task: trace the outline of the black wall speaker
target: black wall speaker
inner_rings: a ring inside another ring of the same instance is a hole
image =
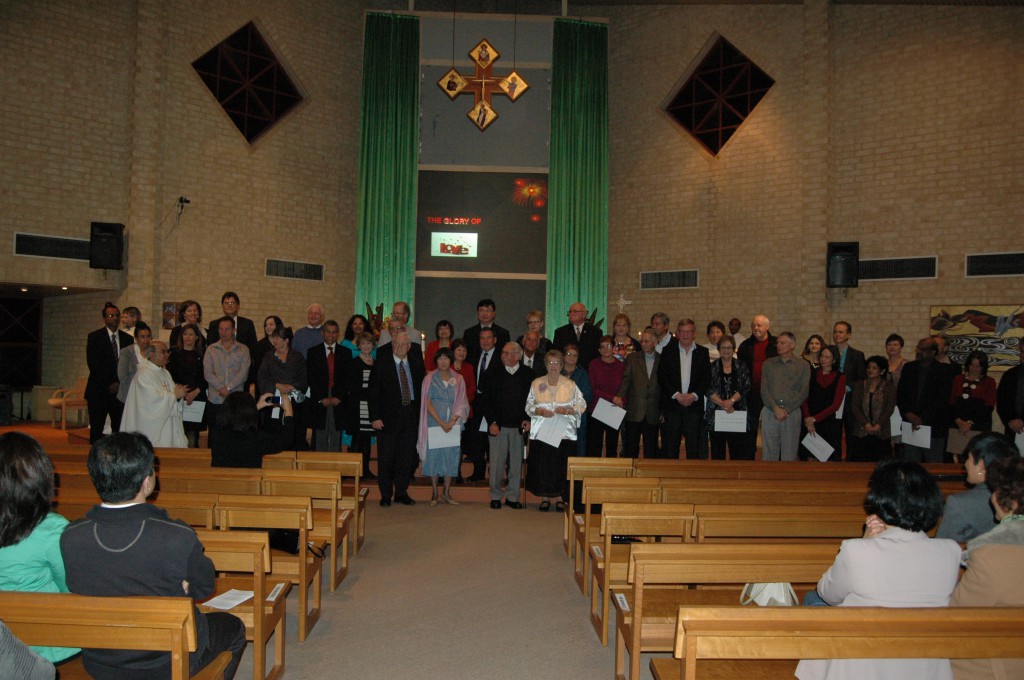
[[[827,263],[826,280],[828,288],[841,288],[858,287],[859,279],[859,242],[829,242],[827,252]]]
[[[124,225],[119,223],[113,223],[91,222],[89,267],[95,269],[108,269],[119,270],[123,269],[123,257]]]

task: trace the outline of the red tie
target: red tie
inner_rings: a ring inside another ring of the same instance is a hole
[[[327,362],[329,374],[329,381],[328,386],[332,390],[335,385],[335,363],[334,348],[329,346],[328,351]]]

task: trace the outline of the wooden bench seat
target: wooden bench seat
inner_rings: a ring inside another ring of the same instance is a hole
[[[352,525],[355,529],[353,538],[350,542],[352,546],[352,555],[356,556],[365,541],[366,531],[366,515],[365,510],[369,489],[362,486],[363,462],[361,453],[296,451],[295,470],[333,470],[340,473],[343,484],[343,494],[340,501],[340,506],[353,512]]]
[[[569,497],[566,506],[563,521],[563,542],[567,557],[573,558],[573,549],[574,510],[582,494],[581,484],[584,477],[633,477],[634,459],[624,458],[604,458],[578,457],[574,456],[567,459],[567,473]]]
[[[600,530],[601,540],[590,544],[591,560],[591,621],[603,645],[607,645],[611,588],[625,585],[627,574],[631,544],[614,544],[613,540],[615,536],[641,537],[648,541],[671,539],[682,542],[690,540],[694,518],[692,504],[606,503],[602,509]]]
[[[174,519],[179,519],[194,527],[213,529],[216,525],[216,510],[217,494],[161,492],[150,497],[146,501],[166,510],[169,516]],[[84,517],[88,510],[102,502],[95,490],[77,487],[55,489],[54,498],[54,511],[71,521]]]
[[[800,592],[812,589],[821,576],[832,564],[838,551],[839,540],[832,545],[822,544],[632,544],[626,587],[613,590],[612,601],[616,611],[615,677],[639,679],[641,652],[673,650],[678,609],[682,605],[698,605],[738,603],[742,584],[758,582],[789,582]],[[700,586],[724,586],[734,587],[726,590],[694,589]]]
[[[333,593],[348,573],[349,538],[353,511],[341,508],[342,488],[340,473],[333,470],[295,470],[274,469],[263,472],[262,494],[266,496],[309,496],[313,505],[313,528],[310,532],[311,541],[326,542],[330,548],[329,583]]]
[[[288,580],[266,578],[272,570],[272,557],[267,533],[256,531],[222,531],[198,530],[197,534],[204,547],[206,556],[212,560],[218,574],[213,598],[233,589],[253,592],[252,598],[226,611],[240,618],[245,623],[247,640],[253,643],[253,662],[254,680],[275,680],[285,673],[285,647],[286,599],[292,583]],[[273,666],[267,670],[267,646],[272,636],[274,640]],[[200,609],[208,612],[223,611],[200,604]],[[276,595],[270,596],[276,588]]]
[[[289,529],[299,531],[299,554],[292,554],[272,549],[272,579],[287,579],[299,587],[298,635],[300,641],[304,641],[320,617],[322,600],[321,583],[322,557],[306,547],[310,542],[310,533],[314,526],[311,500],[307,497],[221,495],[218,500],[218,524],[221,531],[236,528],[271,529]],[[324,542],[313,546],[321,550],[327,546]]]
[[[154,597],[91,597],[62,593],[0,592],[0,614],[12,633],[27,644],[42,646],[66,646],[100,649],[118,649],[168,652],[171,657],[171,680],[189,680],[189,652],[195,652],[197,645],[193,602],[188,598]],[[209,665],[193,677],[198,680],[220,680],[231,658],[230,652],[223,652]],[[89,679],[80,658],[60,665],[61,680]]]
[[[583,482],[582,500],[584,508],[582,515],[574,515],[573,537],[574,553],[574,577],[583,595],[589,594],[589,586],[590,544],[600,540],[601,515],[595,512],[593,506],[611,502],[634,503],[656,503],[660,497],[659,479],[639,479],[628,477],[613,478],[603,477],[586,477]]]
[[[730,680],[741,677],[762,680],[791,679],[800,658],[1024,658],[1024,608],[935,608],[819,607],[768,608],[754,607],[682,607],[678,610],[673,652],[675,659],[652,659],[651,671],[657,680]]]

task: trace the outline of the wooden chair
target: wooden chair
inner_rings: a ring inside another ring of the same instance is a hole
[[[567,473],[569,496],[565,509],[565,515],[563,521],[563,542],[567,557],[573,559],[573,530],[575,517],[574,510],[575,504],[578,499],[576,485],[586,477],[633,477],[634,460],[629,458],[607,458],[569,457],[567,463]]]
[[[309,535],[314,526],[311,500],[307,497],[221,495],[218,500],[218,523],[221,530],[236,528],[279,529],[290,529],[299,531],[299,553],[295,555],[277,550],[272,551],[272,579],[287,579],[298,586],[300,610],[297,614],[299,626],[299,640],[304,641],[320,617],[322,600],[321,583],[322,558],[306,547],[311,543]]]
[[[189,680],[189,653],[197,650],[193,601],[188,598],[154,597],[90,597],[64,593],[0,592],[0,610],[3,620],[13,634],[27,644],[41,646],[67,646],[100,649],[120,649],[169,652],[171,659],[171,680]],[[226,650],[209,665],[193,676],[193,680],[221,680],[232,655]],[[80,658],[60,665],[61,680],[89,679]]]
[[[341,494],[342,484],[339,472],[329,470],[265,470],[262,489],[265,496],[308,496],[313,502],[314,527],[310,533],[311,540],[327,543],[330,547],[330,566],[329,577],[330,589],[333,593],[348,573],[348,560],[350,525],[353,514],[351,510],[341,508]]]
[[[633,544],[631,548],[626,587],[612,590],[616,614],[615,676],[619,680],[640,678],[640,653],[673,650],[677,614],[679,606],[716,605],[738,603],[740,591],[744,583],[767,582],[790,582],[798,591],[810,589],[833,563],[839,544],[746,544],[738,545],[696,544]],[[698,587],[730,585],[731,589],[711,589]],[[627,655],[629,659],[628,672],[626,666]]]
[[[253,662],[254,680],[275,680],[285,673],[285,647],[286,599],[292,583],[288,580],[268,580],[267,576],[272,570],[272,561],[267,532],[197,530],[197,534],[204,547],[206,556],[210,558],[219,572],[213,597],[234,589],[253,592],[253,597],[227,611],[241,619],[245,625],[247,640],[253,643]],[[268,671],[266,646],[274,636],[274,664]],[[202,611],[221,611],[201,604]]]
[[[51,397],[46,401],[51,410],[51,426],[56,427],[57,410],[60,412],[61,422],[61,430],[67,430],[67,411],[76,411],[76,424],[81,424],[82,412],[88,409],[88,405],[85,395],[87,378],[79,378],[73,388],[69,389],[60,388],[54,391]]]
[[[729,607],[679,607],[673,652],[676,659],[652,659],[651,671],[657,680],[723,680],[743,677],[770,680],[792,679],[799,658],[1024,658],[1024,608],[937,608],[813,607],[771,608],[733,606]]]
[[[357,555],[365,540],[366,532],[366,517],[365,510],[369,489],[361,486],[362,471],[362,453],[326,452],[310,452],[298,451],[296,455],[295,468],[301,470],[336,470],[341,474],[345,492],[341,500],[341,507],[352,511],[353,515],[352,523],[356,528],[354,540],[351,541],[353,557]]]
[[[603,646],[607,646],[608,636],[607,630],[611,588],[625,586],[631,544],[613,544],[613,536],[641,537],[651,541],[670,538],[682,543],[691,539],[693,518],[693,504],[638,503],[607,503],[602,507],[601,524],[601,543],[590,545],[592,563],[591,580],[591,620]]]
[[[589,584],[588,579],[590,556],[589,547],[591,542],[599,540],[600,534],[600,515],[594,512],[593,505],[613,502],[630,503],[657,503],[660,497],[659,479],[654,479],[588,477],[583,480],[582,500],[584,507],[583,515],[574,517],[574,577],[583,595],[589,594]]]

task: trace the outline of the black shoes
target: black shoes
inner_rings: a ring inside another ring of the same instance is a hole
[[[517,510],[523,508],[523,504],[517,501],[511,502],[505,499],[504,505],[513,509]]]
[[[410,506],[417,504],[415,503],[417,502],[410,497],[406,496],[400,498],[396,497],[394,501],[403,505]]]
[[[550,500],[543,500],[540,504],[538,508],[539,512],[548,512],[550,508]]]
[[[499,500],[494,500],[490,501],[490,507],[491,509],[500,510],[501,508],[501,501]]]
[[[390,507],[392,504],[391,500],[387,499],[381,499],[379,503],[380,507]]]

